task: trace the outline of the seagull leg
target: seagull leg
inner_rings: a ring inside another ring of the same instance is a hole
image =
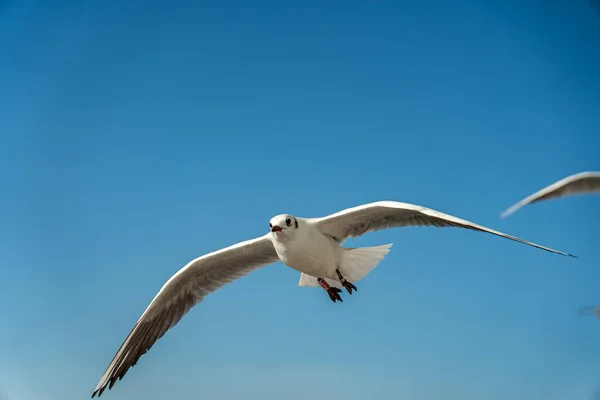
[[[357,290],[356,286],[355,286],[344,278],[340,272],[339,269],[336,269],[336,272],[340,281],[349,294],[352,295],[352,290],[357,291]]]
[[[330,286],[324,279],[320,278],[318,278],[318,282],[321,287],[325,290],[326,290],[330,298],[334,303],[338,300],[341,302],[344,302],[339,294],[340,292],[341,294],[341,290],[337,288],[333,287]]]

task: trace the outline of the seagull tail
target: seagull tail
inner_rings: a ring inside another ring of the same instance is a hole
[[[342,276],[352,283],[359,281],[369,274],[384,258],[390,251],[393,244],[387,244],[379,246],[359,248],[346,248],[340,269]]]

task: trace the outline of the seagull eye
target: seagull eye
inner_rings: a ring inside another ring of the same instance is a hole
[[[272,228],[272,223],[269,223],[269,227]]]
[[[290,226],[292,221],[290,221],[292,220],[288,217],[285,222],[286,222],[286,225],[289,226]]]

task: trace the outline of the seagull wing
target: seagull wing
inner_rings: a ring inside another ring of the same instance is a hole
[[[348,238],[361,236],[369,232],[390,228],[413,226],[458,227],[489,233],[536,247],[551,252],[573,257],[575,256],[533,243],[447,214],[421,206],[405,203],[390,201],[381,201],[347,209],[325,217],[308,219],[310,223],[314,224],[322,233],[328,235],[341,243]]]
[[[134,366],[137,362],[170,328],[174,327],[191,308],[203,300],[205,296],[255,270],[279,260],[269,236],[265,236],[240,243],[200,257],[190,262],[167,281],[139,319],[117,352],[92,394],[92,399],[96,394],[100,396],[107,387],[111,389],[117,380],[121,380],[130,367]]]
[[[600,172],[582,172],[565,178],[548,186],[545,188],[525,198],[509,208],[500,215],[504,218],[515,212],[523,206],[543,200],[562,197],[596,192],[600,192]]]

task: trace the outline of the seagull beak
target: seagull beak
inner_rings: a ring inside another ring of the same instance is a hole
[[[271,230],[271,232],[281,232],[283,229],[277,225],[274,225]]]

